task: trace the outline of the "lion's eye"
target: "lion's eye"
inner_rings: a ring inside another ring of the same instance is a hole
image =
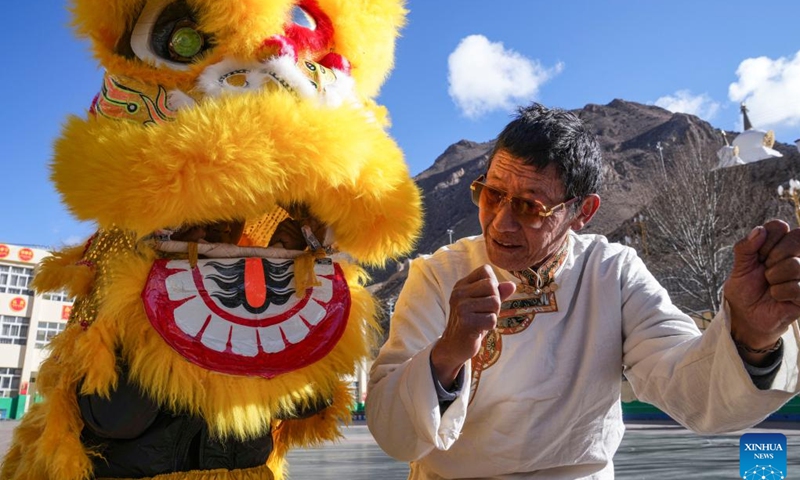
[[[292,23],[298,26],[312,30],[316,30],[317,26],[316,22],[312,16],[305,10],[299,6],[295,6],[291,12],[292,16]]]
[[[138,58],[151,61],[158,66],[165,66],[175,69],[184,69],[199,56],[203,54],[210,46],[210,38],[198,28],[195,13],[185,0],[172,1],[166,0],[151,0],[145,6],[134,27],[131,37],[131,48]]]
[[[176,26],[170,37],[169,46],[170,59],[181,62],[190,62],[194,57],[203,52],[205,45],[205,39],[203,35],[194,25],[187,22],[182,22]]]

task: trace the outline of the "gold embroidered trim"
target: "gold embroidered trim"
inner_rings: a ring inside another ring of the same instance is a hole
[[[566,259],[570,240],[569,236],[567,236],[559,249],[551,258],[547,260],[537,269],[529,268],[525,270],[510,272],[521,281],[517,288],[520,293],[529,293],[535,295],[540,295],[543,293],[555,292],[558,288],[558,284],[554,282],[556,273]]]
[[[503,301],[498,318],[497,327],[484,337],[479,352],[471,359],[472,365],[470,396],[469,403],[473,401],[479,386],[482,372],[496,364],[502,354],[503,342],[503,335],[513,335],[524,331],[531,325],[537,313],[558,312],[558,308],[555,292],[559,287],[554,281],[555,275],[566,259],[570,241],[568,236],[560,248],[552,257],[536,270],[530,269],[511,273],[521,281],[516,290],[518,294],[530,294],[526,297]]]

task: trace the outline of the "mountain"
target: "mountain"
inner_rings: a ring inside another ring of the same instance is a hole
[[[673,156],[682,152],[715,152],[725,144],[720,130],[693,115],[673,113],[659,107],[616,99],[606,105],[590,104],[573,112],[581,118],[597,136],[605,161],[604,182],[599,193],[602,199],[601,209],[583,231],[603,234],[616,239],[615,232],[658,193],[645,188],[644,180],[668,168]],[[424,197],[425,226],[416,248],[409,258],[413,258],[422,253],[430,253],[453,240],[482,232],[477,217],[477,207],[472,204],[469,193],[469,184],[483,172],[494,142],[479,143],[462,140],[447,148],[434,162],[432,166],[415,177]],[[773,188],[800,174],[800,155],[794,145],[776,143],[774,147],[785,157],[765,160],[734,168],[750,169],[753,184]],[[392,263],[382,270],[372,271],[373,284],[371,288],[386,306],[397,296],[405,279],[408,260],[397,263]],[[726,132],[729,139],[735,138],[737,132]]]

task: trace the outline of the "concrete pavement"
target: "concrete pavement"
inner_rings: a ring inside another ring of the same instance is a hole
[[[614,460],[617,480],[715,480],[739,478],[739,438],[743,432],[779,432],[787,436],[788,472],[800,478],[800,428],[800,423],[765,423],[756,428],[734,434],[711,436],[696,435],[671,422],[627,423],[627,432]],[[409,467],[386,456],[374,442],[362,420],[344,429],[345,438],[340,442],[317,448],[292,450],[289,455],[291,480],[404,480],[407,476]],[[0,421],[0,451],[6,451],[10,443],[12,430],[19,423],[15,421]]]

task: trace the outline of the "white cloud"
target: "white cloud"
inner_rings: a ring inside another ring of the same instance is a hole
[[[671,95],[663,96],[654,101],[656,105],[672,112],[691,114],[707,120],[713,119],[720,107],[719,103],[714,101],[706,94],[693,95],[689,90],[680,90]]]
[[[86,242],[86,238],[80,236],[75,235],[67,237],[64,241],[63,239],[63,245],[68,246],[72,246],[79,245]]]
[[[515,51],[506,49],[501,42],[491,42],[483,35],[472,35],[464,38],[450,55],[448,61],[449,72],[448,76],[450,96],[465,116],[475,118],[495,110],[510,110],[520,104],[528,104],[536,97],[539,89],[544,83],[562,71],[564,67],[560,62],[552,68],[546,68],[537,60],[527,58]]]
[[[782,57],[775,60],[766,57],[748,58],[741,62],[736,72],[739,80],[729,86],[729,97],[731,101],[746,103],[749,112],[749,116],[756,128],[793,127],[800,125],[800,50],[791,58]]]

